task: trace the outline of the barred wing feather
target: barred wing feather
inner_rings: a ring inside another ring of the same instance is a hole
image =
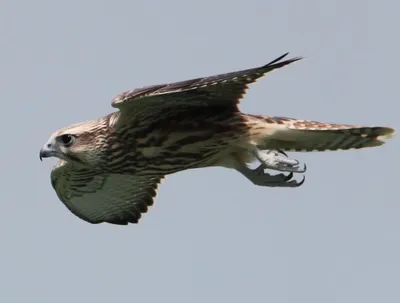
[[[118,108],[122,111],[126,108],[138,107],[139,108],[149,106],[208,106],[223,105],[228,106],[237,105],[246,92],[248,85],[254,82],[267,73],[302,59],[299,57],[279,62],[289,53],[287,53],[263,66],[255,68],[211,76],[198,78],[166,84],[154,85],[123,92],[113,99],[112,106]]]
[[[152,206],[157,193],[157,188],[163,177],[158,176],[152,177],[141,177],[133,175],[111,174],[99,174],[88,169],[77,169],[65,162],[55,167],[51,174],[52,184],[59,198],[71,212],[81,219],[94,224],[105,222],[120,225],[125,225],[129,223],[138,223],[142,214],[147,212],[148,208]]]

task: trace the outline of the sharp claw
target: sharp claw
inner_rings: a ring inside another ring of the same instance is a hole
[[[290,172],[286,177],[285,175],[284,181],[286,182],[292,179],[293,175],[293,172]]]
[[[306,164],[304,162],[304,166],[303,169],[298,169],[297,172],[302,173],[306,172],[307,168]]]
[[[305,181],[305,176],[303,176],[303,180],[297,184],[297,187],[301,186]]]

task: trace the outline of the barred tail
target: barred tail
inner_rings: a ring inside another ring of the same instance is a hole
[[[330,151],[356,149],[379,146],[385,143],[384,139],[387,139],[394,135],[395,131],[393,128],[387,127],[371,126],[373,127],[352,125],[327,123],[307,120],[299,120],[291,118],[281,117],[273,117],[248,115],[252,137],[255,138],[257,144],[266,149],[280,149],[286,151],[297,151],[301,152],[318,151]]]

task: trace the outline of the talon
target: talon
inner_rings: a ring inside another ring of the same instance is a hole
[[[284,181],[286,182],[292,179],[293,177],[293,172],[290,172],[286,177],[285,175]]]
[[[302,169],[298,169],[297,171],[298,173],[302,173],[306,172],[307,168],[306,164],[304,162],[304,168]]]
[[[298,187],[302,185],[305,181],[305,176],[303,176],[303,180],[299,182],[296,180],[292,180],[294,173],[299,172],[297,168],[288,166],[293,170],[289,172],[288,176],[283,173],[272,175],[263,171],[266,167],[265,163],[261,163],[261,165],[254,169],[250,169],[247,165],[239,163],[235,169],[243,175],[248,179],[254,184],[259,186],[274,187]]]
[[[301,186],[305,181],[305,176],[303,176],[303,180],[297,184],[297,187]]]

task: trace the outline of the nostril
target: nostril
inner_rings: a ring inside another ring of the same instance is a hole
[[[50,148],[51,146],[51,144],[47,144],[47,147]]]

